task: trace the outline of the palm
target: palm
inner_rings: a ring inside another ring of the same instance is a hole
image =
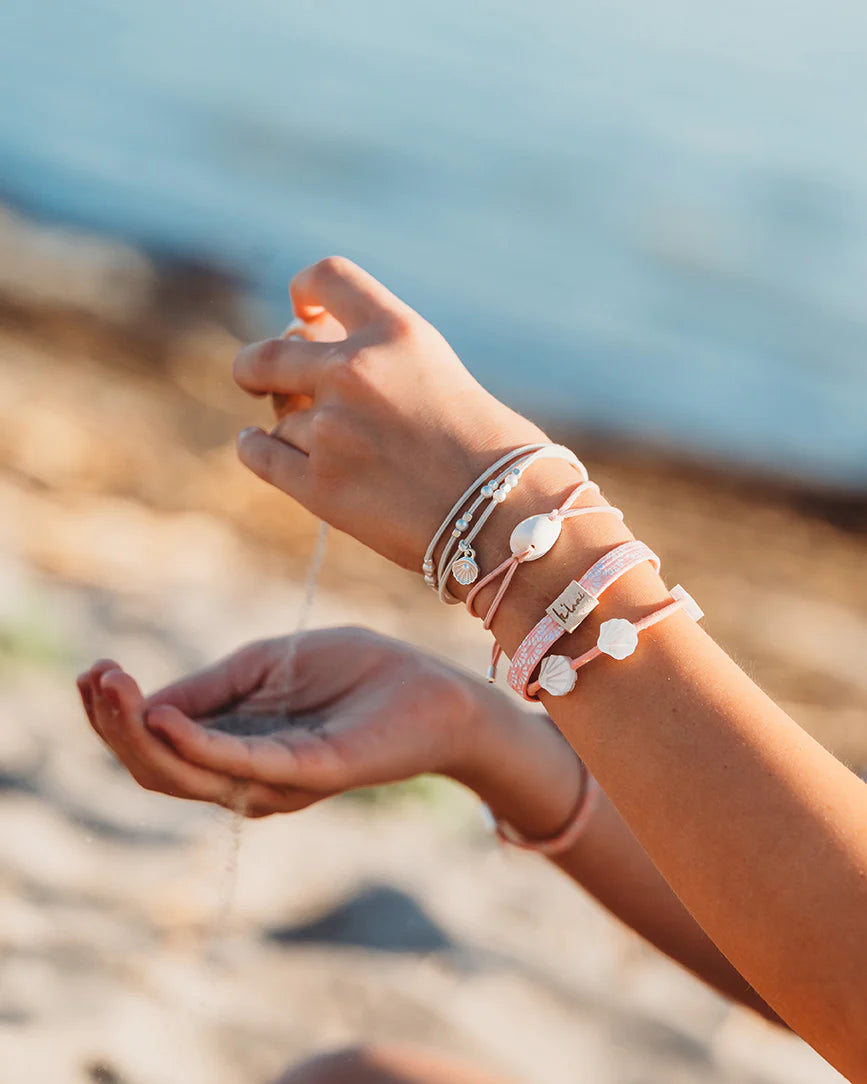
[[[283,790],[286,801],[295,809],[326,795],[360,786],[396,781],[424,772],[444,771],[451,748],[455,676],[443,666],[404,645],[359,629],[330,629],[304,634],[292,650],[290,637],[245,647],[209,670],[183,680],[150,698],[148,723],[189,763],[239,779],[256,781]]]

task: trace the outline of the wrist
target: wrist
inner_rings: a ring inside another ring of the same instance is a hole
[[[491,631],[508,657],[543,616],[546,609],[571,581],[579,579],[597,560],[617,546],[635,539],[627,526],[612,515],[589,514],[565,525],[557,543],[545,557],[519,565],[494,617]],[[477,557],[483,572],[499,565],[508,551],[509,532],[523,519],[555,507],[575,488],[576,472],[565,463],[552,460],[534,465],[479,538]],[[657,608],[669,595],[662,581],[649,563],[643,563],[609,588],[602,604],[574,633],[564,635],[558,643],[558,654],[579,655],[595,643],[600,623],[612,615],[635,621]],[[498,589],[496,582],[483,588],[475,602],[475,612],[483,617]],[[575,508],[607,505],[605,498],[591,490],[575,503]],[[464,601],[469,589],[450,584],[452,590]]]
[[[548,838],[563,828],[575,807],[582,781],[578,757],[547,717],[519,706],[498,690],[473,681],[474,709],[468,720],[470,740],[462,757],[446,774],[470,789],[489,806],[496,817],[505,820],[527,838]]]

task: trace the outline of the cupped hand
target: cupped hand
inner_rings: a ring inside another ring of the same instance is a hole
[[[441,661],[400,643],[361,629],[323,629],[292,636],[249,644],[211,667],[180,680],[145,699],[134,679],[112,660],[100,660],[77,681],[89,722],[142,786],[171,795],[217,803],[256,816],[297,810],[325,797],[354,788],[406,779],[424,772],[452,772],[471,759],[469,744],[479,739],[473,682]]]
[[[239,458],[250,470],[299,501],[313,513],[404,567],[418,569],[430,537],[458,496],[486,468],[509,449],[547,439],[539,428],[501,403],[477,383],[436,330],[365,271],[343,258],[331,257],[299,273],[290,286],[296,316],[309,321],[303,338],[271,339],[242,348],[235,363],[235,380],[249,394],[283,396],[282,403],[305,404],[284,414],[270,435],[255,427],[239,436]]]

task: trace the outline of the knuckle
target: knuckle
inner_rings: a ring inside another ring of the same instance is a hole
[[[268,339],[257,345],[252,351],[250,356],[249,367],[251,374],[254,378],[264,378],[271,374],[279,364],[284,345],[281,339]]]
[[[331,255],[322,259],[315,264],[313,270],[316,277],[322,279],[342,279],[354,270],[355,266],[352,261],[341,255]]]
[[[316,446],[331,445],[339,435],[340,431],[339,421],[334,411],[322,407],[310,420],[309,431],[311,443]]]
[[[420,318],[410,310],[401,310],[389,312],[383,319],[383,329],[390,340],[401,340],[412,339],[418,335],[421,322]]]

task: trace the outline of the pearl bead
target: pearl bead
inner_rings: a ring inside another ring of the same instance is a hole
[[[488,498],[492,497],[494,493],[494,487],[490,483],[483,486],[481,490],[482,497]]]
[[[496,491],[493,496],[493,500],[497,503],[502,504],[506,499],[507,493],[500,491]]]
[[[522,471],[518,468],[513,468],[511,472],[509,472],[517,478],[521,478]]]
[[[468,528],[469,524],[466,518],[460,518],[456,523],[456,528],[461,531],[464,531]]]

